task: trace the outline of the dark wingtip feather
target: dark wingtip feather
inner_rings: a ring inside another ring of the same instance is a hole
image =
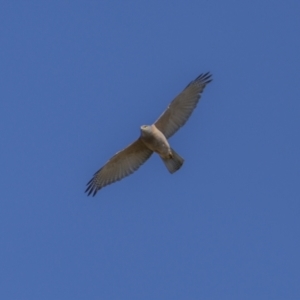
[[[101,167],[93,176],[93,177],[87,184],[86,183],[87,187],[85,191],[86,194],[87,192],[87,196],[90,196],[92,193],[92,196],[95,196],[99,189],[100,191],[100,188],[97,188],[95,185],[94,181],[95,177],[102,169]]]
[[[85,193],[87,193],[87,196],[91,196],[89,195],[95,196],[97,193],[101,188],[100,186],[100,188],[96,186],[93,180],[94,180],[94,176],[87,184],[87,189],[86,187]]]
[[[94,183],[93,181],[94,177],[87,183],[87,189],[86,187],[85,193],[89,193],[86,195],[88,196],[93,192],[95,188]]]
[[[191,84],[199,82],[200,83],[201,83],[205,85],[209,83],[214,79],[210,78],[212,77],[212,74],[209,72],[205,72],[207,73],[202,73],[194,80],[189,83],[186,87],[186,88],[190,86]]]
[[[213,75],[209,72],[205,72],[207,73],[203,73],[198,76],[195,80],[196,81],[200,81],[205,84],[206,84],[210,83],[213,79],[211,78],[212,76]]]

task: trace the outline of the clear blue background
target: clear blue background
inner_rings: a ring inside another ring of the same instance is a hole
[[[300,124],[300,1],[163,1],[1,1],[0,22],[0,96],[1,193],[0,210],[0,299],[296,299],[300,299],[300,186],[299,134]],[[138,137],[140,124],[150,124],[162,113],[169,103],[191,80],[206,71],[212,71],[214,81],[206,87],[201,101],[188,122],[169,142],[186,159],[183,169],[171,176],[158,157],[153,157],[131,176],[100,191],[95,198],[87,197],[83,192],[92,175],[114,154]]]

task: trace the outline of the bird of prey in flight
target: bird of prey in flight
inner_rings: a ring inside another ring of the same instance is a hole
[[[172,101],[160,117],[151,125],[142,125],[140,128],[141,133],[139,138],[127,147],[117,153],[100,169],[96,172],[91,180],[87,184],[86,192],[95,196],[98,191],[105,186],[120,180],[125,177],[131,174],[135,171],[155,152],[159,155],[170,173],[174,173],[182,166],[184,159],[171,148],[169,144],[168,139],[184,125],[192,113],[196,106],[206,85],[212,81],[211,74],[208,72],[199,76],[194,80],[188,84],[186,88]]]

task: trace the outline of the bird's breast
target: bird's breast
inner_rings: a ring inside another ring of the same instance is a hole
[[[143,134],[141,135],[141,139],[148,148],[164,157],[169,155],[170,151],[170,147],[168,142],[163,133],[156,129],[151,132],[147,132],[147,134]]]

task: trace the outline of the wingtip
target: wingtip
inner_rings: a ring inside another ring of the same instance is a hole
[[[93,184],[93,179],[95,178],[92,178],[87,184],[87,189],[86,187],[85,193],[87,193],[87,196],[90,196],[92,192],[93,192],[95,188]]]
[[[213,80],[212,78],[212,74],[209,72],[205,72],[207,73],[202,73],[194,80],[189,83],[186,87],[186,88],[195,83],[197,84],[201,84],[205,86]]]
[[[206,84],[210,83],[213,79],[212,80],[212,75],[208,70],[208,72],[200,74],[195,80],[195,81],[199,81],[205,84]]]
[[[90,195],[94,197],[101,188],[99,188],[94,185],[92,179],[87,185],[89,186],[86,188],[85,193],[87,193],[87,196],[91,196]]]

